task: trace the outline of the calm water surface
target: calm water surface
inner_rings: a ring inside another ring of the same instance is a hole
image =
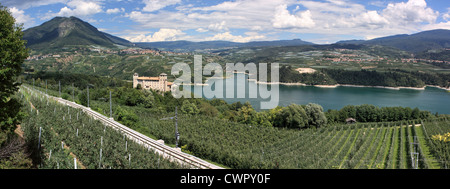
[[[450,114],[450,92],[440,89],[432,87],[428,87],[424,90],[419,90],[403,89],[397,90],[366,87],[344,87],[340,86],[335,88],[322,88],[311,86],[293,86],[279,85],[279,106],[286,106],[293,103],[300,104],[316,103],[321,105],[325,111],[329,109],[340,109],[347,105],[373,104],[380,107],[391,106],[396,106],[409,107],[413,108],[417,107],[422,110],[427,110],[433,113],[437,112],[441,114]],[[241,74],[235,74],[234,86],[232,84],[231,79],[225,79],[221,92],[224,94],[222,99],[230,103],[239,101],[243,103],[249,101],[256,110],[260,110],[260,102],[270,100],[259,98],[249,98],[248,93],[249,85],[259,87],[255,82],[242,81],[238,82],[237,76]],[[227,98],[225,94],[227,86],[234,87],[235,95],[235,98]],[[237,90],[245,90],[246,98],[236,98]],[[214,91],[216,86],[212,85]],[[194,86],[197,88],[203,86]]]

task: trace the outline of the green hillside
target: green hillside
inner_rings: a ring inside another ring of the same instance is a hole
[[[244,47],[263,47],[286,46],[293,46],[310,45],[314,45],[313,43],[304,41],[300,39],[294,39],[292,40],[287,40],[265,41],[255,41],[244,43],[233,42],[227,41],[204,41],[200,42],[182,41],[184,40],[178,41],[174,41],[152,42],[142,42],[136,43],[136,46],[143,48],[157,48],[163,50],[167,50],[179,52],[205,51],[207,52],[219,49],[226,49]]]
[[[292,129],[272,127],[256,124],[244,124],[209,116],[202,114],[189,115],[180,110],[178,117],[181,150],[230,168],[241,169],[369,169],[440,169],[448,167],[449,147],[448,142],[441,141],[434,139],[435,135],[449,133],[448,116],[431,117],[427,119],[418,120],[348,124],[334,123],[325,126],[302,129]],[[74,146],[70,150],[77,155],[81,154],[87,157],[83,162],[93,164],[87,168],[96,168],[98,163],[90,154],[98,152],[98,148],[84,148],[76,135],[76,128],[70,124],[77,114],[77,110],[67,110],[59,105],[56,109],[54,103],[47,104],[46,98],[42,98],[41,94],[28,90],[34,95],[28,95],[24,110],[32,116],[24,123],[24,127],[39,125],[47,125],[50,119],[58,122],[57,128],[71,128],[57,131],[65,131],[66,141]],[[173,122],[161,118],[173,116],[174,112],[160,111],[157,107],[147,108],[113,105],[114,112],[113,117],[129,127],[155,139],[163,139],[167,145],[175,144]],[[104,114],[109,107],[109,102],[91,101],[92,109]],[[89,145],[93,145],[92,137],[84,135],[88,131],[83,128],[80,132],[81,140]],[[122,158],[117,162],[104,162],[113,168],[136,168],[121,165]],[[153,98],[155,103],[159,100],[166,101],[170,98],[154,94]],[[97,132],[104,132],[104,126],[88,125]],[[131,165],[147,165],[145,161],[132,160]],[[54,166],[55,162],[51,162],[44,156],[41,160],[49,166]],[[62,139],[55,135],[55,139],[46,140],[57,144]],[[30,102],[40,111],[39,115],[30,106]],[[110,130],[106,130],[107,136],[115,134]],[[57,108],[65,110],[54,113]],[[413,156],[418,151],[419,156]],[[55,144],[49,146],[54,148]]]
[[[131,45],[131,43],[123,39],[99,31],[94,26],[75,17],[56,17],[51,20],[44,23],[42,25],[31,28],[24,31],[24,38],[27,42],[27,46],[32,49],[41,50],[50,48],[53,49],[61,48],[66,46],[81,45],[95,45],[107,47],[115,47],[114,44]]]
[[[337,43],[355,44],[378,45],[393,47],[403,50],[411,52],[419,52],[426,51],[431,49],[435,49],[450,48],[450,30],[439,29],[437,30],[433,30],[420,32],[415,34],[407,35],[406,34],[400,35],[389,36],[365,41],[363,40],[341,41]]]

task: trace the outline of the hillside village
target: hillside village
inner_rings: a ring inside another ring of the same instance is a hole
[[[163,57],[165,55],[188,55],[191,53],[183,53],[168,51],[164,51],[149,49],[133,48],[129,48],[117,50],[110,49],[104,48],[78,48],[75,50],[69,50],[60,52],[56,52],[45,54],[38,54],[30,55],[26,60],[30,61],[31,60],[40,60],[48,58],[54,58],[56,59],[63,58],[67,57],[71,55],[83,55],[91,53],[108,54],[123,54],[150,55]]]

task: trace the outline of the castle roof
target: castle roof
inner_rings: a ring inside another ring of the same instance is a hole
[[[136,79],[141,80],[154,80],[159,81],[159,77],[139,77]]]

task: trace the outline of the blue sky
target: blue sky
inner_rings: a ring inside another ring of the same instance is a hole
[[[183,40],[198,41],[223,40],[238,42],[291,39],[300,39],[320,44],[333,43],[340,40],[359,39],[368,39],[397,34],[409,34],[432,29],[450,29],[450,1],[446,0],[300,0],[156,0],[9,0],[0,0],[1,5],[7,6],[17,21],[24,24],[25,29],[39,25],[57,16],[76,16],[88,22],[100,30],[129,40],[133,42],[145,42]]]

